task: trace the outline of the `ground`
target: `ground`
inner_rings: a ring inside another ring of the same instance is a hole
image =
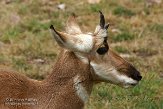
[[[56,57],[60,50],[49,31],[50,24],[52,24],[59,30],[64,30],[65,23],[69,15],[73,13],[77,14],[77,19],[83,31],[89,32],[93,32],[99,21],[98,9],[102,11],[106,17],[106,21],[110,23],[109,31],[109,41],[110,47],[125,58],[139,70],[143,76],[143,78],[139,85],[130,89],[124,89],[114,85],[103,83],[94,86],[90,99],[84,109],[157,109],[163,109],[163,8],[163,3],[153,3],[149,4],[149,0],[101,0],[101,2],[96,4],[90,4],[85,0],[39,0],[2,0],[0,3],[0,66],[9,68],[25,74],[31,78],[40,80],[46,77],[55,61]],[[57,8],[59,4],[65,4],[65,9],[61,9]]]

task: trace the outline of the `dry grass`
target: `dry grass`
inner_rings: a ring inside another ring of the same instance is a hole
[[[51,36],[48,29],[50,24],[54,24],[56,28],[63,30],[67,17],[74,11],[78,16],[78,21],[84,31],[93,31],[98,22],[98,16],[97,11],[101,9],[106,16],[106,20],[111,23],[109,34],[109,38],[110,46],[119,53],[129,55],[127,59],[137,67],[142,73],[143,79],[139,86],[134,87],[136,88],[126,90],[113,85],[103,83],[95,86],[89,102],[86,106],[86,109],[125,109],[163,109],[163,46],[163,9],[162,11],[163,4],[155,5],[147,7],[145,2],[142,0],[125,0],[121,1],[115,0],[104,0],[97,4],[89,4],[85,1],[63,0],[58,1],[52,0],[8,0],[4,1],[0,1],[0,49],[0,66],[6,66],[10,68],[24,73],[32,78],[39,79],[44,78],[54,62],[55,62],[55,58],[59,51],[59,48]],[[61,3],[66,3],[66,10],[61,10],[57,9],[57,5]]]

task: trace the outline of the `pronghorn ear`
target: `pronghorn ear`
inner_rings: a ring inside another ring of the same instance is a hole
[[[54,38],[58,44],[59,45],[64,48],[68,49],[72,51],[79,52],[88,52],[92,49],[92,36],[88,36],[86,37],[80,34],[78,35],[74,35],[62,32],[57,31],[53,26],[52,24],[50,27],[52,33],[54,37]],[[91,43],[87,43],[90,42],[91,42]]]
[[[76,21],[76,18],[75,14],[72,14],[68,19],[66,25],[66,31],[67,33],[72,35],[77,34],[81,34],[82,33],[80,28]]]
[[[50,29],[52,34],[57,43],[62,47],[64,47],[64,44],[66,40],[67,35],[65,33],[61,32],[60,32],[56,30],[55,29],[52,24],[50,27]],[[64,36],[64,34],[65,34],[65,35]]]

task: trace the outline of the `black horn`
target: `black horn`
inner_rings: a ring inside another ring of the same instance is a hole
[[[105,19],[103,13],[100,11],[99,10],[100,16],[100,26],[103,30],[105,26]]]
[[[104,28],[107,30],[110,25],[109,23],[107,24],[106,24]]]

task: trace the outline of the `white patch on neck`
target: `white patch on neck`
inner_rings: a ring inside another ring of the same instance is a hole
[[[77,52],[75,52],[75,55],[84,63],[88,64],[89,62],[88,58],[84,56],[81,56],[83,55]]]
[[[81,82],[80,78],[78,74],[77,76],[75,76],[73,80],[74,82],[74,87],[76,91],[76,93],[78,96],[84,103],[88,101],[89,95],[86,90],[82,85],[81,83],[82,81]]]
[[[119,84],[119,83],[125,85],[132,84],[136,84],[137,82],[138,81],[131,79],[133,78],[127,77],[127,76],[122,74],[115,69],[114,68],[110,69],[107,67],[93,63],[92,62],[90,63],[94,70],[96,74],[97,75],[101,78],[105,80],[111,81],[112,83]]]

